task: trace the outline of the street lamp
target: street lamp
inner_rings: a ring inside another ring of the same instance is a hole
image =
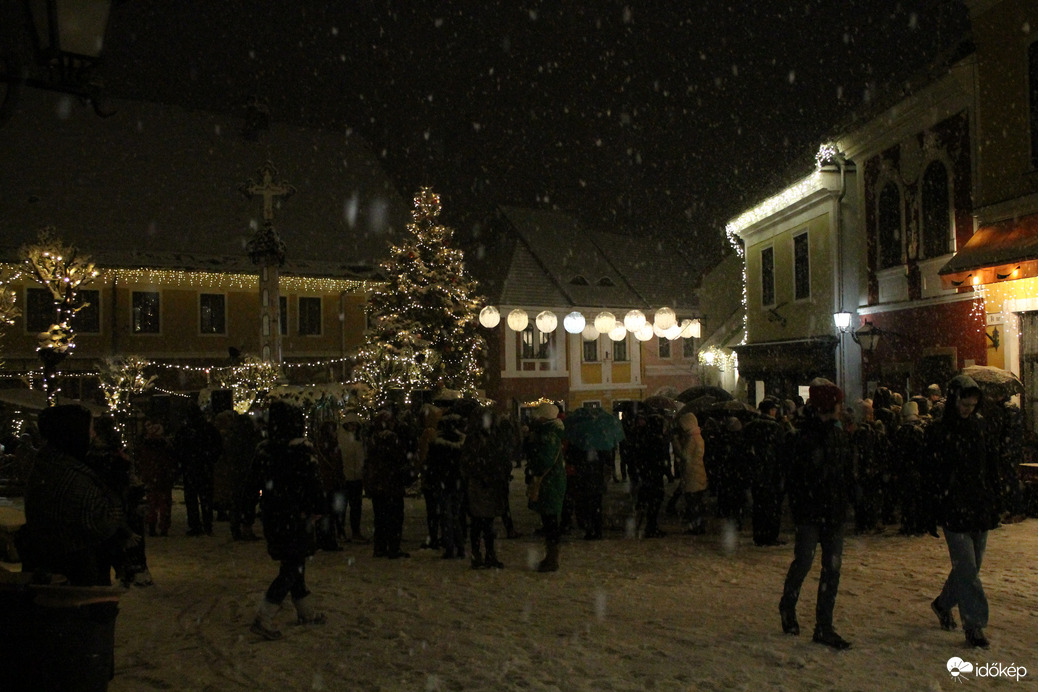
[[[9,54],[0,58],[0,122],[12,112],[21,85],[73,95],[90,102],[95,112],[101,116],[112,114],[103,112],[98,101],[101,84],[95,73],[101,55],[113,0],[25,0],[25,7],[32,50],[32,65],[21,65],[17,55]]]
[[[850,333],[853,339],[861,348],[864,353],[871,353],[877,348],[882,331],[867,320],[861,327]]]

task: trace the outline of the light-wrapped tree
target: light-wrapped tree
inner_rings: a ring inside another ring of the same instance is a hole
[[[28,274],[50,291],[55,307],[55,321],[48,330],[39,334],[37,351],[44,365],[44,386],[49,405],[53,405],[57,394],[56,375],[58,366],[74,349],[73,319],[76,313],[88,305],[77,298],[77,290],[93,281],[99,274],[88,256],[81,255],[74,246],[65,244],[56,234],[53,226],[39,230],[36,242],[21,246],[21,253]]]
[[[374,290],[367,307],[370,326],[365,346],[359,355],[358,378],[370,387],[376,406],[384,406],[390,399],[392,390],[401,390],[406,403],[414,390],[450,388],[468,394],[475,393],[483,373],[486,343],[478,331],[478,312],[483,302],[477,291],[477,282],[465,271],[463,251],[449,246],[454,230],[437,222],[441,209],[439,196],[424,186],[414,198],[413,222],[408,225],[408,235],[402,244],[391,246],[388,259],[380,265],[388,280]]]

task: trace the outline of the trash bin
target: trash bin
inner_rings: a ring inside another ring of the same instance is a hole
[[[16,692],[104,692],[114,674],[114,636],[120,590],[113,587],[40,586],[9,581],[0,585],[0,661],[0,689]]]

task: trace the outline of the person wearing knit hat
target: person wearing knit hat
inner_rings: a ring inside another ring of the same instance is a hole
[[[779,608],[783,633],[797,636],[800,631],[796,613],[801,587],[813,564],[816,546],[821,545],[821,571],[816,606],[816,618],[813,641],[840,650],[850,648],[850,643],[837,634],[833,626],[833,613],[839,585],[843,545],[843,529],[854,487],[851,439],[839,425],[843,396],[842,391],[830,382],[811,382],[809,403],[816,415],[806,418],[793,444],[787,478],[791,509],[796,527],[794,557],[786,576]]]
[[[909,401],[902,406],[900,413],[901,424],[891,436],[890,454],[893,468],[897,469],[896,487],[900,506],[900,534],[905,535],[922,535],[927,532],[933,521],[926,480],[928,476],[925,449],[926,427],[920,415],[918,401]]]
[[[933,465],[937,523],[943,527],[952,567],[940,593],[930,605],[943,630],[954,630],[958,627],[952,611],[958,605],[967,645],[986,649],[990,645],[982,629],[988,625],[989,605],[979,575],[989,531],[998,526],[1002,505],[999,493],[999,472],[997,455],[990,445],[986,423],[976,412],[983,395],[973,378],[960,375],[950,380],[943,418],[932,423],[928,439],[927,458],[941,461]]]

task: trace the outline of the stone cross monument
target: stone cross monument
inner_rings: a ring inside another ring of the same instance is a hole
[[[275,199],[289,197],[297,191],[293,186],[279,179],[278,171],[269,160],[258,170],[259,180],[250,179],[239,186],[240,192],[248,198],[259,196],[263,198],[263,223],[246,245],[246,249],[252,262],[259,266],[260,320],[260,356],[263,361],[281,364],[282,359],[281,345],[279,275],[285,260],[286,249],[273,224]]]

